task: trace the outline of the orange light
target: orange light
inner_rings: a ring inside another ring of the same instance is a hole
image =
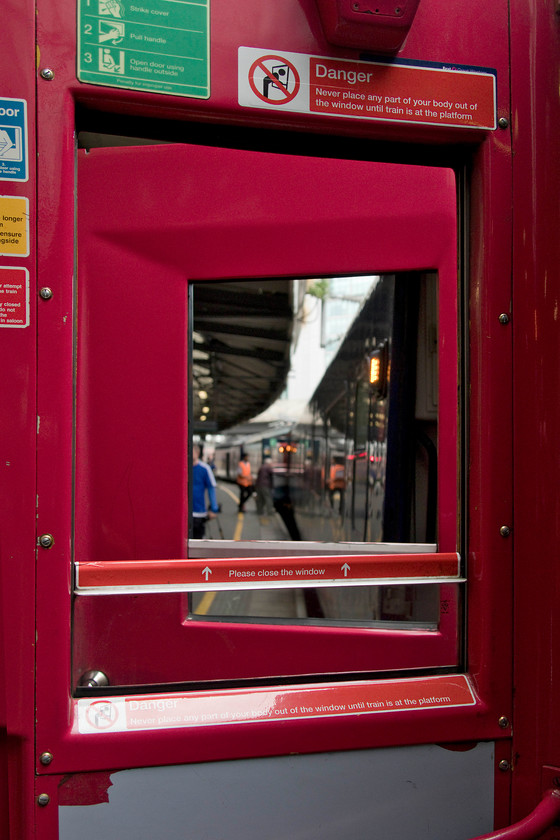
[[[386,343],[384,342],[371,352],[368,361],[368,372],[369,382],[373,392],[378,399],[382,399],[386,396],[387,390],[388,368],[388,356]]]
[[[377,356],[370,356],[369,376],[369,380],[371,385],[378,386],[380,382],[381,376],[381,359]]]

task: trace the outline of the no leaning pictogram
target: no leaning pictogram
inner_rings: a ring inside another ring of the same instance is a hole
[[[294,64],[280,55],[269,54],[258,58],[250,67],[248,77],[250,86],[254,94],[265,103],[281,105],[291,102],[296,96],[300,87],[300,76]]]
[[[95,730],[106,730],[112,727],[116,722],[119,715],[118,710],[114,703],[108,700],[99,700],[94,702],[88,707],[86,715],[87,721]]]

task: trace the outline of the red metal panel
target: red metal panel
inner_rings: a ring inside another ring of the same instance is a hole
[[[111,766],[194,760],[301,750],[359,748],[363,745],[505,737],[510,729],[498,727],[499,715],[511,716],[511,541],[499,535],[500,525],[511,525],[511,328],[498,323],[498,315],[510,309],[510,166],[508,133],[501,130],[484,139],[472,163],[471,417],[469,534],[471,568],[469,662],[481,700],[474,710],[426,711],[420,721],[414,710],[370,729],[357,719],[338,726],[323,720],[293,722],[288,732],[282,722],[266,723],[266,734],[240,726],[221,729],[219,736],[197,732],[189,736],[188,750],[175,730],[141,739],[69,735],[69,622],[71,433],[71,327],[73,184],[73,98],[105,110],[158,116],[241,121],[387,139],[462,142],[452,130],[350,124],[333,118],[249,112],[237,106],[237,45],[268,47],[320,54],[355,55],[343,49],[332,51],[323,40],[313,0],[276,4],[266,16],[256,0],[241,5],[219,0],[213,1],[212,50],[212,98],[204,103],[97,88],[75,82],[74,3],[69,0],[43,0],[39,5],[40,67],[53,66],[56,75],[52,82],[40,80],[41,222],[40,260],[43,282],[55,287],[54,308],[41,311],[40,349],[41,359],[40,413],[44,419],[39,445],[40,527],[55,534],[55,548],[40,553],[38,603],[38,751],[54,750],[52,772]],[[543,375],[539,393],[546,394],[545,383],[555,380],[554,298],[543,278],[557,258],[557,217],[551,214],[552,235],[535,240],[529,235],[532,213],[547,205],[539,200],[552,167],[522,169],[525,160],[535,161],[533,139],[551,128],[543,97],[532,126],[530,70],[524,63],[529,42],[532,67],[538,67],[537,44],[547,43],[547,56],[558,55],[550,6],[541,5],[528,22],[527,4],[515,1],[517,66],[514,79],[524,92],[520,143],[520,194],[526,208],[516,227],[527,273],[518,272],[520,285],[530,278],[531,305],[525,305],[526,288],[521,286],[521,338],[535,348],[535,323],[547,338],[540,359]],[[497,67],[499,116],[509,116],[507,2],[464,4],[459,15],[440,0],[423,0],[401,56]],[[552,559],[557,541],[556,510],[533,470],[553,479],[555,406],[549,401],[541,422],[540,406],[521,395],[515,409],[524,431],[522,446],[540,428],[535,457],[523,448],[518,475],[518,507],[529,514],[516,539],[521,554],[519,588],[545,600],[541,614],[552,617],[556,598],[549,574],[534,581],[534,533],[550,533],[543,547]],[[520,810],[526,812],[524,797],[534,803],[534,765],[546,755],[554,765],[553,705],[544,673],[550,663],[543,651],[554,640],[551,619],[530,634],[530,606],[519,610],[520,674],[529,679],[520,686],[521,750]],[[13,537],[16,548],[5,568],[10,577],[14,636],[22,629],[26,676],[18,680],[10,701],[14,710],[30,682],[30,612],[25,612],[30,553],[34,497],[30,483],[35,413],[26,405],[17,448],[26,466],[17,483],[23,496],[16,516],[26,528]],[[34,363],[28,346],[24,350],[26,382],[32,386]],[[518,361],[524,382],[535,382],[533,367],[523,365],[521,340]],[[544,96],[552,97],[554,73],[540,81]],[[31,714],[27,699],[22,705],[26,738]],[[538,692],[538,722],[532,725],[534,692]],[[13,56],[10,66],[21,72],[21,56]],[[543,268],[533,274],[533,258],[543,259]],[[447,525],[454,546],[455,517]],[[549,318],[532,317],[544,306]],[[26,74],[34,65],[29,48]],[[527,772],[523,770],[523,754],[529,755]],[[22,382],[11,384],[20,395]],[[542,652],[535,658],[533,640]],[[14,566],[12,556],[23,560]]]
[[[450,172],[357,162],[304,158],[189,146],[163,146],[128,149],[99,149],[80,156],[79,203],[82,306],[87,314],[82,322],[79,349],[81,384],[78,392],[77,559],[145,559],[184,555],[184,535],[176,533],[177,523],[187,527],[184,512],[185,465],[170,441],[179,440],[186,425],[184,401],[175,396],[184,393],[185,374],[175,359],[186,359],[186,329],[176,316],[172,325],[155,306],[186,312],[186,279],[223,279],[228,277],[297,276],[439,268],[441,322],[440,387],[449,397],[441,402],[440,427],[452,430],[456,425],[454,399],[456,368],[456,289],[453,176]],[[456,450],[452,436],[444,436],[440,442],[439,498],[456,497]],[[143,529],[141,541],[131,518],[128,545],[113,544],[112,519],[130,500]],[[453,505],[441,505],[438,535],[440,550],[456,550],[456,525]],[[125,462],[153,475],[151,495],[138,499],[144,485],[125,473]],[[141,393],[146,426],[129,435],[125,418],[138,425],[135,403]],[[120,381],[108,404],[105,382],[108,371]],[[88,518],[94,516],[101,545],[92,539]],[[102,347],[94,336],[93,329],[105,331]],[[420,196],[431,195],[430,208],[420,203]],[[95,426],[90,425],[90,407],[96,410]],[[158,508],[151,503],[154,492],[159,500]],[[87,349],[90,339],[97,341],[93,350]]]
[[[200,618],[187,621],[187,599],[168,595],[80,597],[76,605],[75,622],[79,628],[74,651],[75,679],[90,670],[105,668],[113,684],[132,685],[228,680],[297,677],[310,674],[379,672],[428,667],[451,667],[455,664],[457,613],[451,603],[448,614],[441,621],[439,631],[391,630],[305,626],[280,626],[223,621],[218,623]]]
[[[455,550],[456,444],[455,440],[456,330],[455,188],[451,171],[351,161],[338,161],[189,146],[100,149],[80,154],[78,174],[79,280],[76,496],[76,557],[83,562],[146,560],[185,554],[187,513],[185,504],[186,466],[186,278],[207,279],[395,271],[433,267],[439,271],[440,327],[440,425],[448,431],[440,438],[439,455],[440,515],[438,533],[440,550]],[[79,663],[110,672],[114,682],[155,681],[247,678],[321,672],[378,671],[393,667],[450,666],[457,662],[455,608],[443,621],[441,634],[390,632],[374,635],[366,630],[338,633],[335,629],[228,626],[226,648],[211,624],[181,621],[180,601],[171,595],[163,618],[155,622],[145,599],[136,602],[137,619],[145,623],[132,635],[114,612],[112,599],[77,603],[74,624]],[[95,649],[106,626],[120,645]],[[99,633],[84,636],[95,625]],[[420,201],[430,195],[428,208]]]
[[[559,409],[559,376],[560,334],[558,323],[560,240],[558,236],[560,180],[557,147],[560,126],[557,77],[560,37],[557,3],[533,4],[514,0],[512,6],[512,90],[516,107],[512,119],[514,154],[514,302],[513,321],[514,349],[515,507],[514,539],[515,547],[515,756],[513,819],[518,819],[534,807],[541,797],[541,768],[545,765],[560,766],[560,738],[557,700],[560,689],[560,645],[558,629],[558,605],[560,601],[560,568],[558,562],[558,545],[560,538],[560,497],[557,491],[560,462]],[[558,835],[557,829],[544,836],[550,838]]]
[[[0,593],[0,612],[2,647],[0,651],[0,709],[2,713],[0,736],[0,835],[14,837],[29,837],[34,820],[33,777],[35,631],[34,604],[35,580],[35,465],[36,443],[36,331],[35,162],[35,114],[34,43],[35,9],[32,0],[7,0],[3,7],[2,49],[0,53],[0,96],[26,100],[28,115],[27,129],[29,174],[28,182],[0,180],[0,194],[6,196],[26,196],[29,200],[30,222],[30,257],[0,256],[0,265],[28,268],[30,281],[30,326],[22,328],[0,328],[0,356],[2,360],[0,414]],[[8,798],[10,827],[8,830]]]

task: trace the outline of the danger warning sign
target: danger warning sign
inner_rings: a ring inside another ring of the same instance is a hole
[[[211,693],[202,692],[128,695],[94,699],[84,698],[77,700],[77,728],[80,733],[87,734],[162,729],[309,718],[330,717],[448,708],[474,705],[476,701],[467,677],[463,675],[447,675],[434,677],[287,687],[228,690]]]
[[[239,78],[239,104],[244,107],[255,107],[357,119],[491,130],[496,128],[496,76],[493,70],[416,62],[366,62],[290,53],[271,53],[253,48],[240,47],[238,56]]]

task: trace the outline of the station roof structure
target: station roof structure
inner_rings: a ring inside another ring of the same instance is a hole
[[[257,279],[220,282],[200,282],[193,284],[193,342],[192,365],[193,397],[192,413],[195,432],[219,432],[249,420],[263,411],[282,393],[290,367],[290,348],[294,338],[295,310],[293,281],[289,279],[267,280],[260,283]],[[203,420],[205,406],[208,410],[207,420]]]

